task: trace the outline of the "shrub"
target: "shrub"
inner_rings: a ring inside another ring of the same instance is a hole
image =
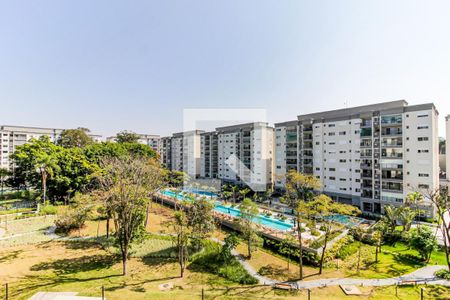
[[[240,264],[233,255],[226,263],[221,258],[222,246],[217,243],[210,241],[205,241],[204,246],[205,246],[204,250],[197,254],[193,256],[192,262],[189,268],[200,268],[204,271],[210,272],[221,276],[231,281],[242,284],[254,284],[258,281],[250,275]]]
[[[90,208],[85,206],[83,207],[73,207],[64,212],[55,222],[57,228],[57,232],[62,233],[67,233],[73,230],[82,228],[89,216]]]
[[[40,214],[45,215],[55,215],[57,214],[57,210],[56,206],[55,206],[48,204],[49,205],[44,205],[40,207]]]
[[[450,280],[450,271],[446,269],[441,269],[435,272],[435,276],[439,278]]]
[[[314,236],[319,236],[320,234],[320,233],[317,229],[313,228],[311,228],[311,234]]]

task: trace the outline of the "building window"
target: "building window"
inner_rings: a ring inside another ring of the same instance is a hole
[[[421,189],[429,189],[429,185],[425,184],[420,184],[417,186]]]
[[[429,153],[429,150],[427,149],[420,149],[419,148],[418,153]]]
[[[327,136],[335,136],[335,132],[331,132],[327,134],[329,135]]]
[[[419,130],[423,129],[427,129],[430,127],[427,125],[421,125],[417,126],[418,131]]]
[[[429,174],[425,173],[419,173],[418,176],[421,177],[429,177]]]
[[[418,137],[418,141],[427,141],[430,139],[427,137]]]
[[[421,115],[417,115],[418,118],[428,117],[428,114],[419,114]]]

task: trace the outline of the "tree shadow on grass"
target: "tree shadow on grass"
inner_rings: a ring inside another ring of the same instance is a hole
[[[3,256],[0,256],[0,263],[8,262],[9,261],[18,258],[18,257],[22,252],[23,254],[23,250],[15,250]]]
[[[95,270],[99,270],[112,267],[118,260],[116,256],[110,255],[93,255],[89,256],[84,256],[75,258],[65,259],[61,259],[53,261],[39,263],[35,265],[30,268],[31,271],[35,271],[52,270],[58,275],[70,274]]]

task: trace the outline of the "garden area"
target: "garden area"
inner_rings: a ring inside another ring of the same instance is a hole
[[[291,213],[272,211],[265,206],[267,196],[230,186],[224,188],[218,198],[199,190],[181,193],[186,174],[162,169],[151,149],[133,142],[91,144],[81,147],[63,147],[42,139],[21,146],[15,155],[16,173],[8,175],[20,186],[27,182],[32,192],[21,191],[1,198],[9,213],[0,216],[0,283],[8,283],[11,299],[27,299],[38,291],[75,291],[87,296],[99,296],[103,285],[107,299],[147,299],[151,297],[159,299],[199,299],[204,291],[206,299],[296,299],[307,296],[307,287],[311,286],[312,295],[326,299],[350,299],[339,286],[321,284],[343,279],[356,280],[385,279],[409,274],[422,268],[445,265],[448,259],[427,227],[412,226],[417,212],[412,204],[389,209],[379,222],[361,225],[358,208],[336,202],[327,196],[315,192],[320,184],[316,177],[290,172],[287,177],[287,191],[279,200]],[[399,298],[415,295],[421,291],[415,286],[381,288],[361,285],[362,298],[377,299],[395,295]],[[434,297],[449,295],[448,287],[428,286],[427,294]],[[24,201],[34,201],[36,209],[29,213],[18,211]],[[286,282],[291,291],[276,289],[279,282]]]

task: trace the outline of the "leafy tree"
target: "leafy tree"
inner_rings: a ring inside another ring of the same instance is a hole
[[[253,221],[258,216],[259,212],[258,206],[249,198],[245,198],[239,207],[240,211],[239,218],[236,219],[236,224],[242,234],[243,237],[247,244],[248,258],[251,258],[251,253],[253,249],[253,245],[258,242],[258,224]]]
[[[333,201],[330,197],[322,194],[316,196],[310,201],[306,205],[309,214],[313,219],[317,218],[321,218],[321,221],[325,230],[324,237],[324,241],[320,261],[320,265],[319,274],[322,274],[324,260],[328,242],[330,236],[332,232],[332,220],[327,217],[333,214],[355,215],[360,212],[355,206],[349,205]]]
[[[158,156],[155,152],[150,146],[142,144],[134,143],[93,143],[83,148],[83,152],[87,159],[92,163],[100,164],[103,159],[107,157],[113,157],[118,158],[130,156],[138,157],[151,158],[155,158]]]
[[[405,200],[405,204],[406,206],[411,208],[412,209],[416,212],[416,216],[419,216],[419,220],[420,218],[421,211],[420,209],[420,205],[425,202],[424,201],[423,195],[419,192],[415,191],[408,194],[407,195]],[[417,226],[419,229],[420,231],[420,223],[418,223]]]
[[[102,171],[97,174],[98,181],[100,185],[99,189],[96,193],[104,202],[106,206],[106,210],[110,212],[116,229],[115,236],[115,242],[119,247],[121,252],[123,268],[123,275],[127,274],[127,263],[129,250],[133,241],[139,240],[145,232],[144,223],[147,204],[149,200],[148,195],[154,192],[154,181],[156,177],[154,174],[160,172],[159,166],[145,158],[129,156],[130,157],[112,158],[104,159],[101,164]]]
[[[138,143],[139,137],[140,139],[139,135],[133,132],[124,130],[116,134],[116,142],[119,143]]]
[[[432,230],[428,227],[424,227],[420,230],[413,230],[409,242],[409,246],[418,251],[422,259],[428,263],[431,256],[432,251],[436,250],[438,246],[436,238]]]
[[[301,281],[303,278],[303,267],[302,230],[301,215],[306,203],[315,197],[314,190],[320,189],[320,181],[315,176],[299,173],[294,170],[290,170],[286,175],[285,186],[286,193],[282,199],[282,201],[288,205],[295,213],[297,228],[297,233],[299,248],[299,275]]]
[[[239,239],[237,235],[233,233],[231,233],[225,237],[221,252],[220,253],[220,257],[223,262],[228,262],[231,260],[232,256],[232,251],[236,248],[239,243]]]
[[[180,187],[182,186],[184,182],[188,180],[188,175],[182,171],[170,170],[167,174],[167,181],[169,186],[176,187]]]
[[[60,151],[60,147],[53,144],[48,136],[43,136],[38,139],[32,139],[27,143],[17,147],[16,151],[11,155],[12,163],[14,167],[11,182],[18,188],[26,185],[30,185],[38,189],[43,189],[42,184],[42,177],[39,171],[37,173],[38,159],[43,161],[45,156],[50,157],[48,158],[52,163],[57,151]]]
[[[0,174],[1,192],[1,197],[3,197],[5,182],[7,177],[11,174],[9,170],[5,168],[0,168]]]
[[[211,202],[204,198],[200,198],[193,201],[187,207],[187,225],[191,228],[192,236],[191,236],[193,245],[196,249],[200,249],[201,244],[204,239],[211,235],[215,228],[215,224],[213,214],[213,210],[214,206]]]
[[[188,220],[184,211],[180,210],[175,212],[174,216],[174,220],[172,224],[174,229],[176,246],[178,250],[178,260],[180,267],[180,277],[183,278],[185,269],[189,258],[188,248],[191,242],[191,230],[188,225]]]
[[[296,240],[290,235],[286,235],[284,239],[280,241],[278,245],[279,251],[280,253],[288,256],[287,265],[287,269],[289,272],[290,266],[291,256],[297,254],[298,252],[297,250],[293,248],[293,246],[296,242]]]
[[[440,190],[439,189],[435,190],[431,190],[427,192],[426,198],[430,200],[436,212],[438,219],[438,224],[441,224],[440,229],[443,235],[444,247],[443,247],[446,255],[446,259],[449,272],[450,272],[450,252],[449,247],[450,247],[449,243],[450,235],[450,224],[445,221],[445,216],[448,212],[450,205],[450,199],[448,191],[448,187]]]
[[[93,139],[87,134],[91,131],[90,130],[86,128],[78,127],[80,128],[74,129],[69,129],[63,130],[60,136],[57,141],[57,144],[65,148],[79,147],[80,148],[90,144],[93,143]]]

